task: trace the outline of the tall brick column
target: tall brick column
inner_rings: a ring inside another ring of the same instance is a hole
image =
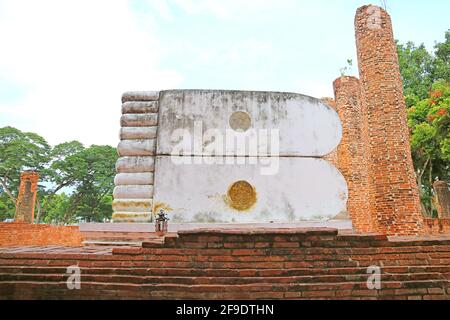
[[[19,194],[17,200],[15,218],[15,222],[19,222],[34,223],[34,214],[35,204],[38,186],[39,174],[35,172],[23,172],[21,175],[21,180],[19,190]]]
[[[421,212],[420,202],[410,150],[409,135],[406,118],[406,108],[404,99],[397,54],[390,17],[383,9],[373,6],[363,6],[357,10],[355,22],[358,59],[364,107],[367,111],[369,149],[370,153],[369,172],[372,195],[374,199],[373,207],[377,213],[380,231],[389,235],[415,235],[423,232],[423,218]]]
[[[354,77],[343,76],[335,80],[333,84],[335,94],[336,108],[342,123],[343,131],[343,137],[337,152],[338,168],[344,176],[347,182],[349,190],[349,198],[347,204],[347,210],[349,213],[354,227],[357,232],[374,232],[378,231],[378,227],[376,214],[374,210],[370,210],[371,201],[370,196],[368,178],[368,159],[367,130],[363,130],[367,127],[367,120],[361,107],[360,98],[360,84],[358,79]]]

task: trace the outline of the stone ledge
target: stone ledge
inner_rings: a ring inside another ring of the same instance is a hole
[[[231,235],[242,235],[246,236],[259,235],[325,235],[329,235],[334,236],[338,234],[338,229],[326,228],[317,228],[313,229],[299,228],[271,228],[249,229],[222,229],[207,228],[203,229],[185,230],[178,231],[178,235],[182,236],[187,235],[224,235],[222,236]]]
[[[159,91],[135,91],[133,92],[125,92],[122,96],[122,103],[129,102],[151,101],[155,101],[159,99]]]

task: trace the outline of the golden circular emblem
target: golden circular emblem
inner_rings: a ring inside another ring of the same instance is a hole
[[[244,211],[249,209],[255,204],[257,199],[256,192],[255,188],[250,184],[246,181],[237,181],[231,185],[228,191],[227,196],[228,194],[229,205],[233,208],[239,211]]]
[[[251,126],[251,119],[248,113],[247,113],[243,111],[237,111],[232,114],[229,119],[229,124],[232,129],[238,132],[244,132],[248,130]]]

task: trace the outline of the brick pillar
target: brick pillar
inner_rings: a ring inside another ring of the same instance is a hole
[[[343,128],[343,137],[337,151],[338,167],[341,172],[344,176],[347,182],[349,190],[349,198],[347,204],[347,210],[352,220],[355,231],[360,232],[376,232],[378,229],[376,215],[374,211],[370,209],[370,196],[368,178],[368,163],[367,140],[366,120],[360,104],[360,84],[358,79],[354,77],[343,76],[335,80],[333,84],[335,93],[335,98],[337,109]]]
[[[443,181],[438,181],[433,184],[433,186],[436,196],[436,201],[438,213],[438,217],[441,219],[445,219],[450,218],[450,192],[449,187],[447,183]]]
[[[423,232],[423,219],[410,149],[409,134],[406,117],[406,110],[396,48],[393,35],[391,20],[387,12],[376,6],[365,6],[358,9],[355,20],[357,51],[364,107],[367,111],[369,148],[370,153],[369,170],[370,181],[374,202],[373,208],[377,213],[380,231],[388,235],[415,235]]]
[[[325,161],[326,160],[332,164],[336,167],[338,167],[338,156],[337,149],[335,149],[329,154],[324,157]],[[336,110],[336,104],[334,99],[329,97],[325,97],[321,99],[325,104]]]
[[[21,179],[18,198],[17,199],[15,218],[15,222],[19,222],[34,223],[34,214],[35,204],[38,186],[39,174],[35,172],[23,172],[21,175]]]

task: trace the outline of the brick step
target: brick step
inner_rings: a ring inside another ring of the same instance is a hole
[[[133,239],[98,239],[96,240],[86,240],[81,243],[85,246],[108,246],[106,247],[115,246],[136,247],[141,247],[143,242],[139,241],[133,241]]]
[[[329,298],[338,299],[450,299],[450,241],[409,238],[388,241],[385,236],[373,235],[338,235],[337,231],[323,230],[306,231],[290,230],[243,230],[181,232],[161,238],[143,241],[142,248],[132,247],[99,248],[29,247],[6,249],[0,254],[0,298],[7,298],[91,299],[106,298],[115,299],[130,298],[155,299],[313,299]],[[367,290],[367,266],[381,266],[382,289],[378,291]],[[69,276],[66,267],[77,265],[81,268],[82,289],[68,291],[65,283]],[[126,242],[128,234],[112,232],[109,239],[103,232],[91,234],[93,238],[86,241],[109,242]],[[137,236],[133,234],[134,241],[139,242]]]
[[[450,259],[450,246],[448,251],[441,250],[437,251],[426,250],[429,248],[422,248],[423,252],[386,253],[382,254],[376,253],[364,253],[353,249],[345,252],[325,252],[320,253],[317,251],[285,249],[183,249],[169,249],[165,248],[155,249],[125,248],[113,248],[113,256],[120,260],[124,258],[155,260],[182,261],[218,261],[224,259],[220,261],[274,261],[346,261],[350,260],[359,261],[369,260],[373,261],[380,260],[441,260]],[[63,253],[57,254],[46,254],[37,252],[35,253],[0,253],[0,259],[11,257],[27,259],[34,258],[38,259],[42,258],[63,259],[71,258],[84,259],[91,259],[92,255],[72,254]]]
[[[383,258],[387,255],[390,257],[401,258],[405,255],[419,255],[418,257],[450,257],[450,246],[429,246],[424,247],[420,246],[418,247],[395,247],[373,248],[293,248],[249,248],[245,249],[227,248],[113,248],[113,255],[143,255],[147,256],[156,255],[202,255],[255,256],[278,255],[283,256],[289,255],[310,256],[314,258],[321,256],[332,258],[338,258],[342,256],[362,257],[366,256],[374,258]]]
[[[450,241],[442,241],[442,243],[435,241],[409,242],[398,242],[394,243],[389,241],[365,242],[333,241],[271,241],[266,239],[265,241],[255,241],[247,240],[243,242],[230,242],[226,241],[222,242],[218,241],[210,242],[193,241],[187,242],[185,239],[181,240],[174,239],[166,236],[165,243],[165,248],[184,249],[206,249],[210,248],[219,249],[256,249],[273,248],[306,249],[311,248],[315,249],[319,248],[323,248],[327,250],[363,249],[367,249],[373,252],[379,252],[383,253],[392,250],[402,250],[415,247],[417,251],[419,247],[428,247],[433,251],[434,247],[438,248],[444,248],[448,251],[450,247]],[[154,248],[151,243],[143,242],[143,249],[150,249]]]
[[[337,257],[334,259],[327,257],[316,257],[315,261],[310,257],[278,256],[187,256],[168,255],[154,256],[127,256],[103,255],[63,254],[52,255],[46,254],[4,254],[0,256],[0,265],[40,265],[63,266],[78,264],[83,267],[130,267],[191,268],[224,269],[228,268],[247,269],[273,269],[284,268],[288,269],[297,268],[332,268],[355,267],[365,267],[373,265],[378,265],[382,267],[395,266],[447,265],[450,265],[450,259],[436,257],[432,259],[420,259],[416,256],[397,258],[395,256],[384,259],[368,259],[362,258],[358,261],[353,257]]]
[[[87,239],[137,239],[148,242],[152,242],[154,240],[158,240],[163,241],[163,238],[157,236],[152,232],[120,232],[82,232],[84,238]]]
[[[143,242],[154,245],[159,245],[164,242],[164,238],[156,236],[154,232],[126,232],[95,231],[91,232],[82,232],[84,238],[83,245],[88,246],[111,246],[115,247],[119,246],[132,247],[142,247]]]
[[[179,277],[284,277],[307,276],[344,276],[365,275],[367,278],[367,268],[335,268],[325,269],[319,268],[313,269],[309,268],[297,269],[265,269],[261,270],[253,269],[190,269],[168,268],[117,268],[103,267],[99,268],[91,267],[82,267],[82,273],[92,275],[116,275],[139,276],[156,276]],[[66,274],[68,265],[59,267],[49,266],[12,266],[0,266],[0,273],[7,274]],[[383,275],[426,274],[446,274],[450,273],[450,265],[445,266],[428,266],[406,267],[387,267],[382,269]]]
[[[326,268],[359,267],[358,262],[338,261],[325,261],[297,262],[199,262],[148,260],[82,260],[68,259],[41,260],[23,259],[0,259],[0,265],[18,265],[31,266],[36,265],[63,266],[78,265],[81,267],[104,267],[121,268],[130,267],[153,268],[180,268],[184,269],[188,268],[211,269],[248,269],[252,268],[259,269],[265,269],[318,268]],[[423,265],[423,263],[417,262],[409,262],[404,265]]]
[[[67,298],[86,299],[125,299],[129,298],[150,299],[283,299],[287,298],[294,299],[342,298],[363,299],[371,298],[376,299],[406,299],[410,298],[431,299],[448,299],[450,294],[450,281],[410,281],[402,283],[396,282],[383,282],[382,290],[368,290],[366,284],[354,282],[323,284],[261,284],[239,285],[206,285],[130,284],[99,283],[83,282],[80,290],[68,290],[66,282],[53,283],[49,282],[18,281],[20,282],[0,282],[0,295],[5,298],[15,298],[26,299],[28,295],[41,299],[50,299],[63,296]]]
[[[369,276],[366,274],[342,275],[327,275],[275,277],[218,277],[220,276],[210,277],[206,276],[200,277],[185,276],[185,277],[162,276],[132,275],[103,275],[82,273],[82,277],[83,281],[102,283],[152,284],[172,284],[195,285],[232,285],[255,284],[279,284],[326,283],[358,282],[365,283]],[[35,273],[31,274],[15,273],[0,273],[0,281],[23,281],[46,282],[54,282],[65,281],[69,276],[66,272],[54,274],[39,274]],[[384,282],[388,281],[393,282],[419,281],[424,280],[430,281],[441,280],[450,280],[450,273],[445,274],[437,273],[418,273],[416,274],[396,274],[392,275],[386,274],[382,275],[381,280]]]
[[[266,229],[264,230],[209,230],[179,231],[177,236],[170,236],[166,238],[166,242],[167,246],[178,248],[207,248],[211,246],[233,247],[246,247],[250,248],[263,247],[313,247],[336,248],[343,248],[347,247],[362,248],[403,247],[410,246],[450,246],[450,239],[446,238],[439,239],[435,238],[412,238],[404,239],[394,238],[390,240],[384,235],[372,235],[338,234],[337,230],[326,229],[322,230],[318,229],[313,230],[289,229],[283,229],[277,230]],[[144,247],[153,247],[144,243]]]

